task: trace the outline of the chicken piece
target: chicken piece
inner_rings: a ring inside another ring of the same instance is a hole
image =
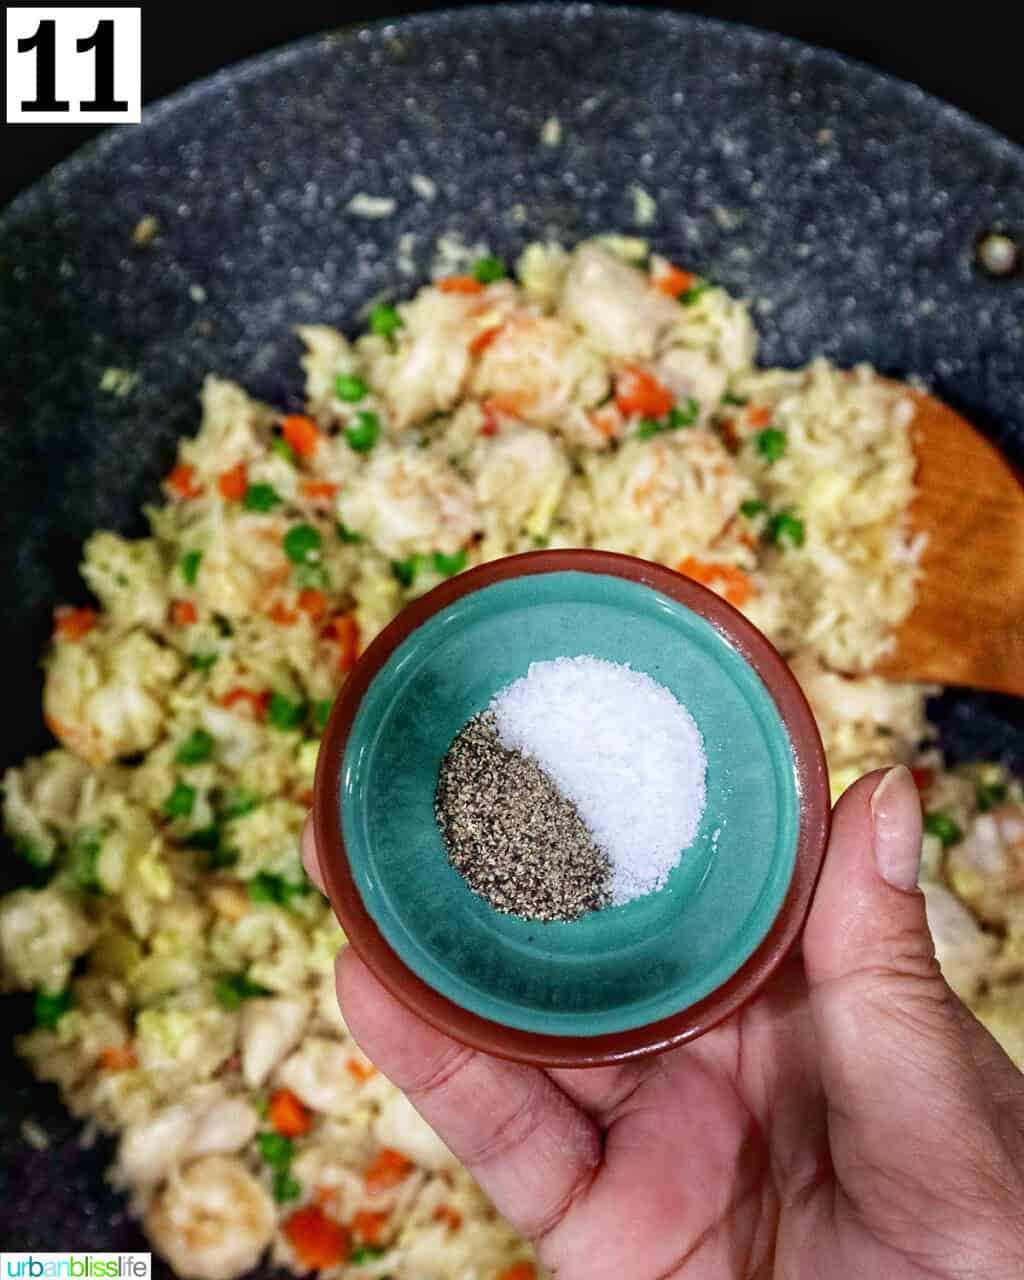
[[[154,1200],[145,1218],[145,1230],[158,1252],[166,1258],[178,1275],[196,1280],[229,1280],[253,1268],[272,1239],[276,1225],[276,1211],[270,1196],[236,1156],[208,1155],[175,1172]]]
[[[202,409],[201,427],[195,438],[184,443],[181,452],[184,459],[196,468],[204,482],[212,486],[222,472],[242,462],[259,459],[264,456],[277,413],[267,405],[250,397],[244,389],[230,381],[209,375],[204,381],[200,397]]]
[[[951,892],[937,882],[928,881],[920,885],[925,898],[928,921],[940,966],[948,983],[964,1001],[970,1001],[977,993],[986,977],[997,948],[997,940],[984,932],[971,914]]]
[[[85,544],[82,574],[87,584],[100,601],[107,617],[117,629],[127,629],[134,626],[146,626],[156,629],[163,623],[167,605],[166,583],[167,577],[158,542],[151,538],[129,540],[109,531],[94,533]]]
[[[703,426],[718,408],[728,383],[728,375],[724,369],[703,352],[676,347],[665,352],[655,363],[655,371],[660,382],[670,391],[677,402],[685,405],[690,398],[696,399],[700,409],[699,421]]]
[[[3,777],[3,818],[5,828],[32,861],[42,864],[50,862],[58,846],[58,833],[64,833],[73,821],[82,786],[89,773],[88,766],[76,756],[64,750],[54,750],[7,770]]]
[[[396,1149],[422,1168],[435,1172],[456,1166],[457,1162],[452,1153],[404,1095],[396,1089],[390,1092],[374,1121],[374,1135],[381,1146]]]
[[[593,456],[584,460],[584,477],[571,480],[563,505],[569,517],[582,523],[588,544],[674,565],[687,555],[716,558],[707,554],[732,521],[748,489],[733,460],[716,437],[702,430],[663,433],[652,440],[629,439],[613,454]],[[737,542],[738,553],[749,554]]]
[[[511,416],[556,429],[564,426],[572,411],[590,408],[605,399],[610,387],[609,373],[604,361],[591,345],[563,320],[556,317],[522,315],[507,322],[480,357],[471,384],[472,393],[485,400],[490,397]]]
[[[465,546],[482,523],[472,491],[453,468],[440,457],[411,446],[395,447],[383,443],[375,449],[359,485],[341,495],[337,504],[341,520],[350,529],[364,536],[389,560],[402,561],[414,554],[438,551],[451,555]]]
[[[0,900],[0,983],[7,989],[40,989],[52,992],[60,991],[66,986],[75,959],[89,950],[97,933],[72,898],[55,883],[42,890],[19,889]]]
[[[1012,915],[1020,915],[1024,906],[1024,807],[1007,803],[989,813],[980,814],[963,840],[950,849],[947,856],[947,876],[958,896],[985,921],[997,925],[1006,924]]]
[[[291,1090],[310,1108],[328,1115],[343,1116],[350,1110],[360,1084],[349,1071],[347,1065],[352,1052],[344,1043],[333,1039],[312,1036],[307,1038],[300,1048],[284,1061],[277,1073],[278,1082]]]
[[[394,426],[401,429],[452,407],[461,396],[470,367],[469,345],[474,335],[473,315],[480,305],[479,296],[444,292],[434,288],[424,288],[411,302],[399,307],[404,323],[396,335],[394,349],[385,346],[370,357],[369,372],[372,385],[381,389]]]
[[[122,756],[148,750],[158,740],[163,724],[166,704],[171,685],[181,670],[181,658],[142,632],[134,631],[101,646],[83,642],[58,641],[49,659],[43,705],[49,727],[68,748],[92,764],[104,764]]]
[[[202,1155],[238,1152],[250,1142],[259,1128],[259,1115],[244,1097],[229,1094],[220,1082],[208,1082],[191,1089],[183,1100],[164,1105],[153,1116],[130,1125],[122,1133],[113,1174],[115,1181],[130,1187],[151,1186],[161,1182],[177,1163]]]
[[[210,610],[231,617],[242,617],[263,611],[276,588],[280,588],[290,577],[292,566],[281,546],[288,527],[284,521],[263,515],[222,511],[216,511],[207,523],[201,570],[194,589],[198,602]]]
[[[246,1000],[241,1012],[241,1029],[240,1033],[243,1077],[249,1088],[260,1088],[277,1065],[299,1043],[309,1012],[309,1002],[299,996]]]
[[[317,1195],[333,1218],[339,1221],[348,1221],[360,1207],[364,1194],[363,1178],[353,1170],[370,1159],[364,1130],[354,1129],[348,1142],[314,1142],[303,1147],[297,1154],[291,1168],[292,1175],[305,1187],[315,1187]]]
[[[235,1051],[237,1024],[233,1014],[215,1005],[197,1009],[153,1006],[143,1009],[136,1017],[136,1051],[140,1066],[156,1078],[188,1082],[202,1080],[213,1074]]]
[[[663,340],[680,323],[680,308],[677,302],[651,286],[646,276],[624,262],[599,244],[588,241],[574,251],[564,283],[560,306],[561,314],[580,329],[600,353],[621,360],[652,360]]]
[[[570,473],[570,467],[564,453],[546,432],[533,428],[506,431],[494,439],[481,443],[477,461],[475,483],[476,495],[488,529],[488,538],[495,543],[494,554],[507,554],[522,531],[534,538],[546,535]]]

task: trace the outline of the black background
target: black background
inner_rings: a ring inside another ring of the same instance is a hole
[[[984,0],[938,13],[939,5],[901,4],[841,4],[825,2],[814,4],[733,3],[649,6],[680,8],[768,28],[839,51],[914,82],[965,109],[1024,144],[1024,98],[1019,91],[1021,46],[1009,28],[1009,6]],[[142,8],[144,102],[156,99],[222,66],[319,30],[446,5],[407,3],[357,4],[325,3],[238,5],[144,4]],[[97,132],[87,125],[3,125],[0,135],[0,206]]]

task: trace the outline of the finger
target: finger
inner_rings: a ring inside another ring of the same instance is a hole
[[[426,1024],[389,994],[348,946],[337,959],[339,998],[347,1025],[366,1054],[406,1094],[427,1121],[478,1180],[498,1208],[520,1231],[537,1240],[551,1234],[590,1184],[601,1161],[602,1141],[598,1128],[540,1069],[495,1059],[466,1047]]]
[[[326,896],[326,890],[324,881],[317,857],[312,815],[306,817],[301,840],[301,853],[302,863],[307,875],[320,892]]]
[[[886,1187],[894,1173],[903,1184],[927,1183],[936,1193],[945,1169],[952,1175],[977,1164],[978,1143],[983,1141],[980,1097],[983,1089],[953,994],[939,972],[926,918],[924,898],[916,887],[921,845],[921,813],[917,790],[907,769],[900,767],[864,778],[842,797],[836,810],[828,854],[804,935],[804,962],[826,1096],[833,1155],[840,1177],[863,1175],[866,1190]]]
[[[650,1063],[628,1063],[623,1065],[598,1068],[576,1069],[561,1068],[551,1070],[549,1074],[563,1092],[593,1117],[603,1129],[614,1123],[616,1115],[635,1093],[650,1070]]]

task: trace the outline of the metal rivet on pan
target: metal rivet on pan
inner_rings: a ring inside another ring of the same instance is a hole
[[[1019,263],[1021,251],[1018,242],[1004,232],[988,231],[979,238],[976,251],[978,262],[985,271],[994,276],[1006,276],[1015,271]]]

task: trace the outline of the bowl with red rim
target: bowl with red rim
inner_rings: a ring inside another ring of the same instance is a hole
[[[745,617],[713,591],[661,565],[600,550],[553,550],[509,557],[464,571],[408,605],[372,642],[350,674],[333,708],[321,745],[314,792],[314,818],[319,862],[330,900],[351,944],[387,989],[422,1018],[467,1044],[502,1056],[546,1065],[597,1066],[668,1049],[708,1030],[748,1001],[765,983],[798,939],[824,855],[830,812],[828,778],[820,736],[803,694],[782,657]],[[440,764],[460,727],[535,662],[583,654],[630,666],[660,682],[691,712],[703,736],[707,758],[706,805],[696,837],[660,890],[567,922],[532,922],[498,911],[469,887],[449,862],[433,810]]]

